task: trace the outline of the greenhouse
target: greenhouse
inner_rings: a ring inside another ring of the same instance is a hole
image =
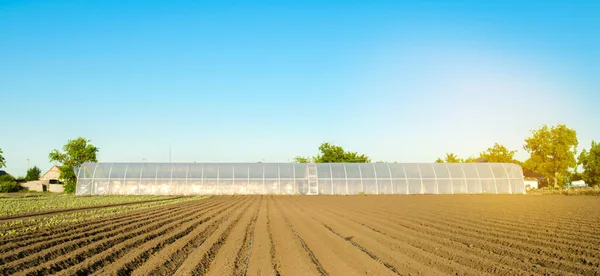
[[[521,167],[515,164],[496,163],[356,163],[177,163],[86,163],[76,169],[77,178],[76,195],[106,195],[110,194],[151,195],[231,195],[236,194],[331,195],[382,194],[524,194],[525,190]]]

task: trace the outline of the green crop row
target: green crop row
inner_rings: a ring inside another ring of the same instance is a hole
[[[154,196],[150,195],[130,196],[120,196],[116,195],[104,196],[83,196],[61,195],[55,196],[26,197],[16,198],[0,198],[0,217],[13,216],[31,214],[55,210],[79,208],[97,206],[117,204],[151,200],[175,198],[171,196]]]
[[[0,224],[0,229],[2,229],[0,236],[5,236],[14,235],[51,228],[56,226],[101,218],[133,211],[143,209],[168,205],[178,203],[206,198],[206,196],[195,196],[191,197],[175,198],[168,200],[131,205],[110,207],[77,212],[73,213],[47,216],[39,218],[16,220]],[[25,225],[22,227],[18,226]]]

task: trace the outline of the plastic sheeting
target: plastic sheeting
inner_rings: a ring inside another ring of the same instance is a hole
[[[324,194],[328,195],[381,194],[524,194],[525,190],[521,167],[515,164],[497,163],[371,163],[320,163],[316,164],[280,163],[86,163],[76,169],[78,180],[76,190],[76,195],[96,195],[113,194],[136,195],[196,195],[269,194]]]

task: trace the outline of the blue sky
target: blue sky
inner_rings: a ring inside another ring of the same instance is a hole
[[[320,142],[330,141],[378,160],[406,162],[430,162],[450,151],[464,157],[475,155],[497,142],[518,150],[517,157],[524,160],[523,140],[539,125],[563,123],[577,130],[581,148],[589,147],[591,139],[600,140],[600,81],[600,22],[598,1],[326,1],[225,1],[0,1],[0,96],[1,116],[0,146],[8,163],[7,172],[24,176],[28,161],[44,169],[49,169],[48,152],[81,135],[100,148],[99,161],[168,161],[170,143],[173,162],[210,161],[287,161],[297,155],[314,155]]]

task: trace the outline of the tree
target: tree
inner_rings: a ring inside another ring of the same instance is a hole
[[[583,171],[581,174],[582,179],[590,186],[596,185],[600,185],[600,143],[596,143],[596,142],[592,140],[590,150],[588,151],[584,149],[579,156],[578,160],[580,165],[582,165]]]
[[[87,162],[97,162],[96,154],[100,150],[89,142],[92,142],[82,137],[79,137],[73,140],[69,140],[67,144],[63,146],[63,152],[59,152],[57,149],[51,151],[49,155],[50,161],[56,161],[63,164],[59,167],[60,177],[64,182],[63,186],[66,193],[73,193],[75,189],[76,179],[74,168],[78,167]]]
[[[27,171],[26,180],[28,181],[32,181],[39,180],[39,179],[41,175],[41,170],[36,166],[34,166]]]
[[[326,142],[319,145],[320,154],[313,158],[313,162],[318,163],[339,163],[343,162],[352,163],[370,163],[370,158],[363,154],[359,154],[356,152],[352,152],[346,151],[340,146],[339,146]]]
[[[1,148],[0,149],[0,168],[5,167],[6,167],[6,161],[4,157],[3,156],[3,152]]]
[[[530,158],[524,163],[524,167],[542,175],[547,179],[553,179],[555,188],[563,184],[564,180],[569,174],[569,170],[577,165],[575,157],[576,153],[576,149],[578,142],[575,130],[567,128],[565,124],[559,124],[550,128],[545,125],[536,130],[531,131],[533,136],[526,138],[524,148],[530,154]]]
[[[22,189],[22,188],[17,182],[14,177],[9,174],[5,174],[0,176],[0,193],[16,192]]]
[[[488,149],[480,154],[479,158],[485,159],[488,163],[518,163],[520,162],[514,159],[514,154],[518,151],[514,150],[511,151],[502,145],[495,143],[493,147]]]
[[[311,158],[309,157],[304,157],[298,156],[293,159],[294,164],[295,163],[311,163]]]
[[[320,154],[314,157],[301,157],[299,156],[294,158],[294,162],[299,163],[339,163],[343,162],[350,163],[370,163],[370,158],[363,154],[359,154],[356,152],[352,152],[346,151],[340,146],[339,146],[326,142],[320,145],[319,148]]]
[[[446,153],[446,155],[444,159],[439,158],[434,162],[439,163],[461,163],[462,161],[456,154],[452,153]]]
[[[461,161],[461,159],[456,155],[452,153],[448,154],[446,154],[445,162],[448,163],[460,163]]]
[[[469,157],[465,159],[462,160],[462,163],[475,163],[477,160],[477,158],[470,156],[472,157]]]

